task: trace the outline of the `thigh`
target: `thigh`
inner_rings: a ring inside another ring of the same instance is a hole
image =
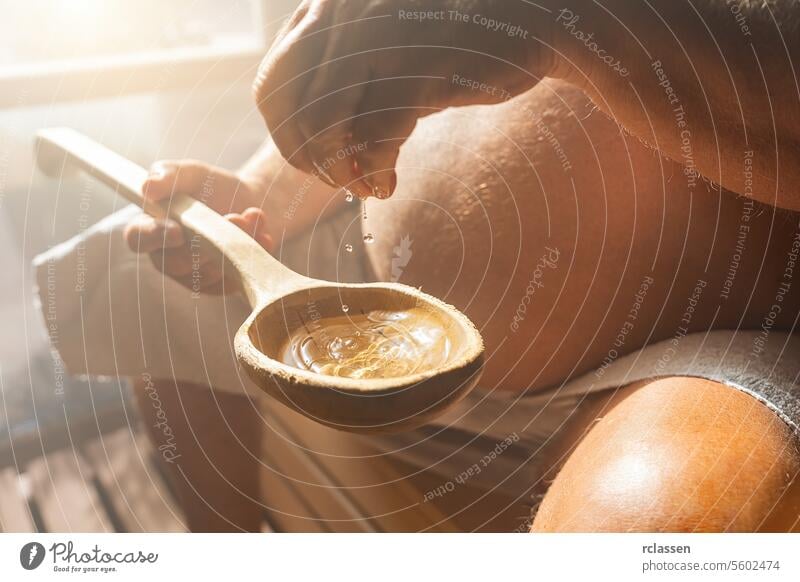
[[[721,384],[700,379],[679,377],[649,381],[636,386],[591,428],[566,461],[545,496],[535,518],[532,531],[787,531],[800,529],[800,457],[797,437],[775,414],[751,396]]]

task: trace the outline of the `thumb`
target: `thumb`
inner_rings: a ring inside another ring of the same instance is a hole
[[[372,188],[372,194],[379,198],[388,198],[394,191],[397,183],[396,166],[400,148],[413,131],[418,117],[413,108],[394,108],[362,114],[358,119],[354,131],[355,141],[366,143],[365,149],[357,154],[358,169],[365,180]]]

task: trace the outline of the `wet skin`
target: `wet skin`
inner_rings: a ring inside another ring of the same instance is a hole
[[[619,353],[626,353],[674,335],[681,325],[691,332],[712,329],[758,329],[771,310],[798,225],[800,215],[743,199],[700,180],[691,189],[681,167],[622,132],[577,89],[550,80],[508,104],[452,110],[424,120],[400,154],[398,190],[389,201],[369,202],[365,231],[376,233],[376,242],[367,249],[378,277],[420,286],[463,309],[481,328],[490,355],[482,381],[484,387],[519,392],[553,386],[602,364],[646,283],[650,281]],[[552,460],[554,467],[564,464],[545,497],[533,526],[533,531],[784,531],[799,527],[800,501],[798,440],[776,415],[751,397],[719,384],[690,378],[669,378],[630,386],[590,399],[585,412],[563,437],[563,454]],[[787,294],[773,329],[790,329],[800,306],[800,291]],[[683,321],[693,295],[698,301],[687,324]],[[525,294],[531,297],[523,313],[518,310]]]

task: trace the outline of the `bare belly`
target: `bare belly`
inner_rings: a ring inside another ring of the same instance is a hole
[[[787,287],[792,249],[796,249],[800,214],[775,213],[772,209],[712,188],[704,180],[687,178],[680,165],[663,158],[623,133],[576,89],[549,81],[518,98],[498,106],[455,109],[423,120],[400,154],[398,190],[389,201],[369,201],[364,231],[373,233],[376,241],[367,248],[377,276],[417,286],[463,309],[480,328],[486,341],[488,358],[483,385],[520,392],[555,385],[655,341],[711,328],[739,329],[791,329],[800,308],[800,284]]]

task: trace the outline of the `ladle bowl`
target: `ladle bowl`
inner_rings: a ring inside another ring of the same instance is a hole
[[[66,127],[41,130],[37,137],[37,158],[40,168],[51,176],[60,176],[69,166],[84,170],[157,218],[171,217],[222,255],[227,270],[232,267],[251,308],[251,313],[236,334],[234,342],[237,359],[257,386],[287,406],[318,422],[342,430],[358,432],[387,432],[405,430],[424,424],[466,395],[477,383],[482,368],[484,348],[481,336],[470,320],[455,308],[415,288],[394,283],[344,284],[308,278],[288,269],[256,243],[251,237],[198,200],[178,193],[167,200],[156,202],[143,198],[142,187],[147,177],[146,170],[79,133]],[[406,376],[364,379],[325,375],[294,367],[280,361],[280,351],[290,336],[305,320],[303,314],[311,307],[320,318],[342,316],[342,304],[359,311],[421,309],[446,332],[452,347],[447,358],[440,366]]]

